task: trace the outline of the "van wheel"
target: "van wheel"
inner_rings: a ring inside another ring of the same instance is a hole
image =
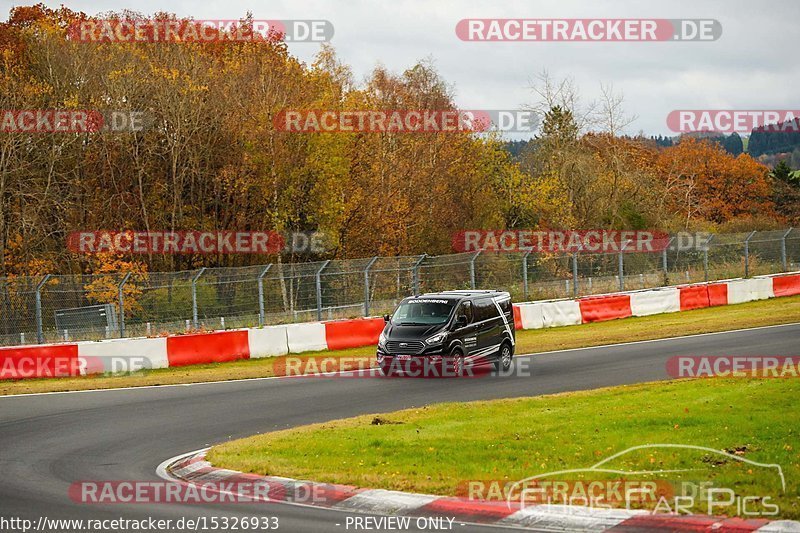
[[[501,346],[496,359],[494,362],[494,369],[497,371],[505,371],[509,370],[512,364],[513,351],[510,345],[505,341]]]
[[[462,376],[464,372],[464,358],[463,354],[460,350],[456,349],[451,352],[453,372],[456,377]]]

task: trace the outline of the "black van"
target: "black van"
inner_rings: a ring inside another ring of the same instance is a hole
[[[385,315],[386,326],[380,336],[377,351],[377,360],[383,374],[406,373],[409,368],[418,368],[422,362],[427,368],[437,364],[447,365],[455,375],[462,375],[466,369],[492,365],[495,370],[507,370],[511,367],[515,344],[514,320],[510,293],[493,290],[467,290],[431,293],[405,298],[392,315]]]

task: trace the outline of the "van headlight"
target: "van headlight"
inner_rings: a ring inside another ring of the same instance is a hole
[[[383,346],[387,340],[384,332],[381,332],[379,336],[378,343],[379,346]]]
[[[441,332],[425,340],[426,344],[430,345],[434,345],[441,344],[444,340],[446,336],[446,332]]]

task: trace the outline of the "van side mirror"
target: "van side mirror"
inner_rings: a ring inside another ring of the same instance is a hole
[[[458,315],[456,318],[455,327],[457,328],[461,328],[466,326],[468,321],[467,320],[467,316],[465,315]]]
[[[390,322],[391,318],[392,317],[388,314],[385,314],[383,317],[385,322],[387,323]]]

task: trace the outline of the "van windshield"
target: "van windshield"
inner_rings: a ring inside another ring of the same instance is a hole
[[[432,325],[445,323],[449,318],[453,310],[453,304],[446,300],[422,299],[415,299],[402,303],[392,317],[392,323],[396,325]]]

